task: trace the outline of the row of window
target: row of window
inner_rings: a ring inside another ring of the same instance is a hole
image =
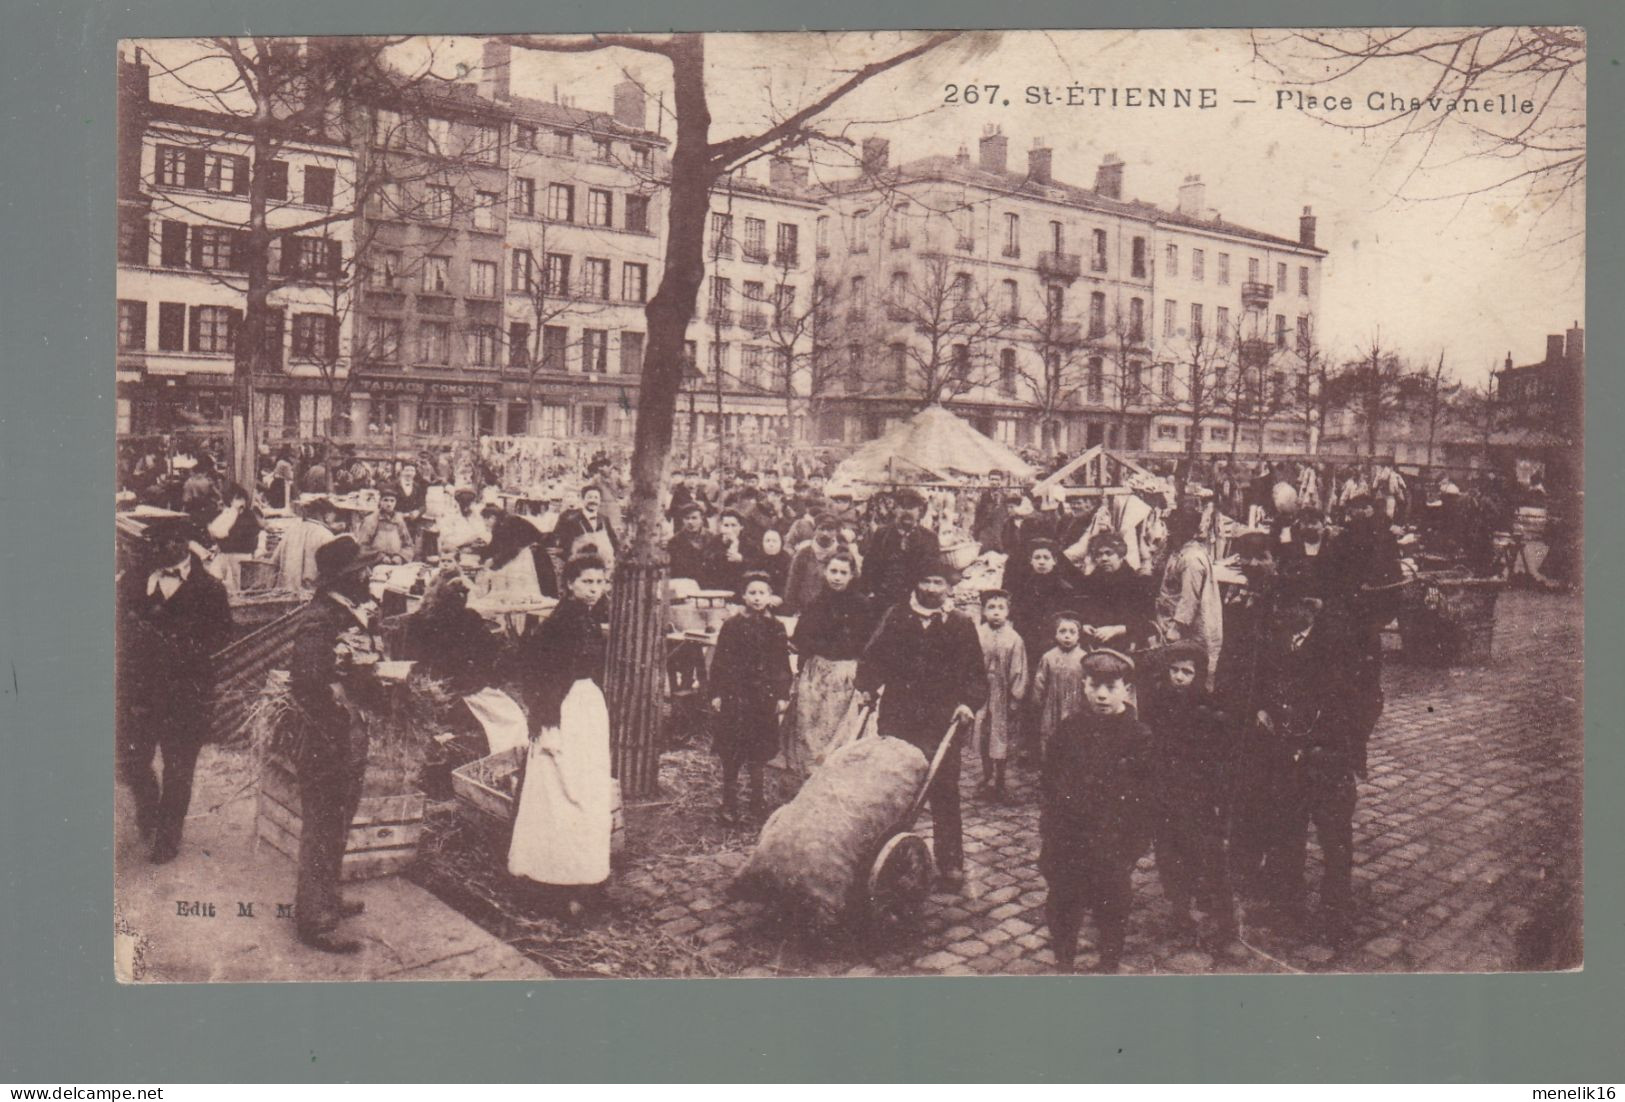
[[[495,124],[457,122],[443,117],[404,118],[398,111],[377,108],[373,117],[373,144],[384,148],[406,150],[494,165],[499,162],[505,126]],[[654,147],[642,142],[618,142],[609,137],[581,134],[571,130],[544,128],[534,123],[514,122],[512,132],[512,147],[529,152],[542,152],[559,157],[576,158],[579,151],[602,163],[620,164],[646,172],[652,171]]]
[[[243,312],[235,307],[158,302],[156,351],[234,354]],[[293,315],[290,354],[296,360],[334,363],[339,355],[339,319],[331,314],[305,312]],[[142,352],[148,350],[150,304],[146,301],[121,299],[117,303],[117,347],[122,352]],[[285,323],[283,310],[275,309],[268,314],[265,341],[275,363],[280,365]]]
[[[890,244],[896,250],[912,246],[914,218],[906,201],[893,208]],[[1106,229],[1095,228],[1089,231],[1089,270],[1094,273],[1109,272],[1109,238]],[[1021,218],[1016,212],[1004,213],[1001,257],[1013,259],[1022,257]],[[953,215],[956,245],[962,252],[975,250],[971,207],[966,206]],[[1149,278],[1147,238],[1135,235],[1130,242],[1130,278]],[[1066,226],[1061,220],[1049,220],[1045,244],[1052,257],[1068,256]],[[867,250],[869,209],[853,211],[850,237],[852,252]],[[1190,278],[1197,283],[1206,280],[1206,249],[1190,249]],[[820,256],[828,255],[829,216],[820,216],[815,222],[815,248]],[[1180,269],[1180,245],[1171,243],[1166,246],[1165,275],[1178,276]],[[1231,284],[1231,254],[1217,253],[1217,282],[1221,285]],[[1288,288],[1288,265],[1277,262],[1275,274],[1275,290],[1285,294]],[[1298,295],[1307,296],[1310,292],[1309,266],[1298,266]],[[1260,282],[1260,259],[1249,257],[1248,262],[1248,283]]]
[[[248,265],[248,231],[229,226],[193,225],[166,218],[158,223],[159,267],[229,272],[246,272]],[[333,279],[342,275],[342,243],[330,238],[296,235],[271,241],[270,269],[289,279]],[[123,211],[119,223],[118,259],[123,264],[150,266],[152,242],[148,220],[138,212]]]
[[[1262,312],[1248,311],[1247,332],[1258,333],[1256,339],[1269,341],[1277,349],[1285,349],[1288,345],[1287,317],[1283,314],[1274,314],[1272,335],[1266,336],[1261,331],[1264,316]],[[1163,338],[1172,340],[1181,334],[1179,304],[1175,299],[1164,300],[1163,323]],[[1201,341],[1206,334],[1204,305],[1200,303],[1189,303],[1189,327],[1183,331],[1192,341]],[[1229,308],[1220,306],[1215,309],[1215,339],[1221,345],[1227,345],[1235,335],[1231,330],[1231,313]],[[1298,315],[1295,323],[1296,347],[1299,354],[1304,354],[1311,350],[1312,335],[1310,317]]]
[[[247,195],[250,185],[250,161],[246,156],[197,148],[162,144],[157,146],[154,176],[157,185],[168,188],[185,188],[225,194]],[[302,165],[302,187],[298,202],[313,206],[330,207],[334,204],[336,170],[328,166]],[[265,166],[267,197],[273,201],[287,201],[290,197],[290,164],[282,160],[271,160]]]
[[[736,238],[734,216],[726,212],[711,212],[711,241],[707,255],[714,259],[732,259],[738,253],[744,260],[764,264],[770,261],[779,267],[794,268],[800,264],[799,241],[799,226],[792,223],[777,223],[773,251],[769,254],[767,236],[767,220],[754,217],[743,217],[743,235]]]
[[[1191,248],[1190,253],[1190,279],[1195,282],[1204,282],[1206,273],[1206,249]],[[1178,244],[1166,245],[1165,275],[1178,276],[1180,268],[1180,252]],[[1231,255],[1223,252],[1217,254],[1217,284],[1229,285],[1231,281]],[[1274,276],[1274,291],[1284,294],[1288,291],[1288,265],[1284,262],[1276,262]],[[1310,268],[1304,264],[1297,267],[1297,292],[1299,296],[1308,296],[1310,292]],[[1246,282],[1254,284],[1262,282],[1261,260],[1250,256],[1247,260],[1248,270]]]
[[[738,322],[748,328],[793,326],[797,324],[795,317],[796,289],[794,285],[781,283],[774,284],[771,294],[765,282],[746,280],[741,285],[744,306]],[[733,281],[727,277],[711,277],[707,321],[730,324],[734,321],[733,298]]]
[[[568,327],[543,325],[539,341],[533,339],[533,326],[528,322],[512,321],[505,334],[498,324],[475,324],[464,328],[464,361],[467,366],[493,368],[502,366],[535,367],[548,371],[567,372],[573,360],[582,374],[607,374],[610,366],[610,330],[584,327],[573,341]],[[450,321],[421,320],[416,323],[414,347],[405,346],[405,324],[401,318],[373,317],[366,321],[364,358],[369,364],[394,365],[409,361],[423,366],[451,366],[454,327]],[[626,330],[619,333],[617,371],[634,376],[643,370],[644,333]]]
[[[566,223],[578,223],[577,185],[557,182],[549,183],[541,197],[543,203],[539,209],[537,181],[533,178],[515,176],[513,182],[512,210],[516,215],[536,217],[540,208],[543,217],[551,221]],[[612,189],[588,187],[581,224],[602,228],[616,228],[616,194]],[[648,233],[650,224],[650,197],[639,194],[625,194],[621,199],[621,228],[631,232]]]
[[[1307,447],[1310,435],[1304,430],[1271,430],[1265,435],[1272,446],[1292,446]],[[1162,423],[1157,426],[1156,433],[1157,439],[1163,441],[1183,441],[1189,439],[1191,427],[1188,423]],[[1205,426],[1205,432],[1199,435],[1214,443],[1230,443],[1233,429],[1229,426]],[[1242,444],[1255,445],[1259,442],[1257,429],[1243,427],[1235,439]]]

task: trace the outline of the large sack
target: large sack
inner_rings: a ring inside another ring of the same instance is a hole
[[[902,740],[879,736],[858,740],[830,754],[791,802],[778,809],[765,823],[756,848],[729,891],[738,898],[776,903],[816,926],[832,924],[840,918],[854,892],[866,885],[869,864],[886,836],[909,811],[926,778],[930,765],[921,750]]]

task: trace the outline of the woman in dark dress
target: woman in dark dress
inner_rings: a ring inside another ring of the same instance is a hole
[[[612,781],[607,707],[599,684],[604,672],[605,643],[593,610],[609,584],[602,560],[585,555],[567,563],[563,575],[565,597],[540,628],[523,642],[521,691],[530,721],[530,745],[508,857],[509,873],[541,884],[565,888],[571,916],[581,914],[583,890],[603,883],[609,877],[612,824]]]
[[[835,749],[857,737],[862,716],[855,680],[857,661],[878,623],[871,600],[853,585],[856,572],[855,560],[849,552],[837,551],[830,558],[824,569],[824,587],[799,616],[792,641],[800,660],[791,707],[791,722],[785,726],[782,755],[787,769],[803,780]]]

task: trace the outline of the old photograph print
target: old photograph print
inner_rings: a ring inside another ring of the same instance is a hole
[[[118,49],[115,962],[122,982],[1096,974],[1553,971],[1582,968],[1585,32],[1533,27],[508,35],[125,40]]]

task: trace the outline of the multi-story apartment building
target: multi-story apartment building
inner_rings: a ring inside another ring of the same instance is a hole
[[[816,235],[822,283],[832,298],[831,323],[820,332],[820,354],[837,363],[818,434],[829,442],[869,438],[924,401],[943,400],[991,435],[1014,445],[1076,450],[1099,443],[1128,450],[1182,450],[1192,411],[1191,364],[1197,364],[1204,450],[1229,450],[1228,438],[1214,429],[1258,431],[1244,423],[1260,409],[1284,412],[1297,381],[1290,361],[1311,342],[1324,252],[1314,245],[1314,218],[1306,209],[1297,241],[1230,224],[1205,208],[1200,180],[1188,180],[1173,211],[1123,197],[1123,163],[1110,155],[1100,164],[1092,190],[1064,183],[1053,175],[1053,151],[1041,144],[1030,151],[1025,172],[1010,169],[1006,136],[990,127],[978,142],[978,155],[934,156],[891,168],[886,141],[869,139],[859,176],[831,187]],[[1264,430],[1294,441],[1296,429],[1275,415],[1263,417]]]
[[[1305,451],[1301,422],[1288,415],[1318,312],[1323,257],[1307,207],[1294,240],[1235,225],[1207,209],[1200,179],[1187,179],[1172,209],[1124,197],[1124,164],[1107,155],[1088,189],[1055,178],[1052,151],[1039,144],[1013,169],[1004,135],[991,127],[969,152],[890,166],[887,140],[868,138],[857,177],[813,189],[804,168],[774,159],[762,179],[742,170],[718,181],[708,217],[705,280],[687,341],[690,370],[676,417],[681,438],[838,444],[870,439],[929,400],[944,401],[1008,444],[1073,451],[1099,443],[1130,451],[1184,450],[1194,428],[1202,451]],[[477,82],[414,92],[406,103],[349,104],[334,114],[348,129],[287,146],[269,218],[278,227],[352,205],[353,217],[331,219],[277,266],[278,352],[256,387],[263,436],[340,437],[395,451],[496,433],[630,438],[646,336],[645,303],[659,282],[665,249],[668,140],[649,128],[646,92],[630,79],[617,84],[605,112],[513,94],[507,47],[488,43]],[[242,287],[224,239],[244,223],[245,145],[228,117],[146,102],[130,81],[121,198],[120,427],[134,432],[222,421]]]
[[[804,438],[808,395],[812,385],[815,258],[808,245],[819,205],[808,189],[805,170],[774,160],[765,182],[736,171],[713,188],[705,246],[706,278],[697,314],[689,329],[690,356],[695,368],[683,395],[678,421],[679,435],[711,440],[719,434],[740,442],[787,442]]]
[[[413,163],[400,174],[414,183],[381,192],[360,225],[370,274],[358,309],[355,420],[363,436],[391,443],[442,443],[488,433],[630,439],[646,340],[645,303],[658,285],[665,251],[667,140],[647,127],[648,103],[644,90],[630,79],[615,85],[609,112],[513,94],[508,47],[488,42],[477,84],[454,85],[418,119],[375,109],[372,153]],[[781,439],[790,407],[783,394],[811,341],[792,320],[810,281],[811,257],[801,248],[815,204],[781,165],[766,185],[737,174],[717,186],[706,288],[722,297],[717,311],[704,300],[690,329],[691,374],[678,431],[714,435],[720,421],[731,439]]]
[[[249,183],[251,142],[244,122],[228,114],[153,102],[148,93],[149,70],[140,58],[120,61],[116,393],[118,431],[139,434],[191,429],[225,431],[249,264]],[[350,322],[343,300],[344,271],[354,258],[350,221],[327,219],[355,199],[354,157],[337,131],[278,137],[270,161],[266,220],[269,231],[270,315],[261,377],[255,379],[259,421],[279,432],[286,427],[308,438],[325,434],[335,423],[348,432],[341,383],[348,370]]]

